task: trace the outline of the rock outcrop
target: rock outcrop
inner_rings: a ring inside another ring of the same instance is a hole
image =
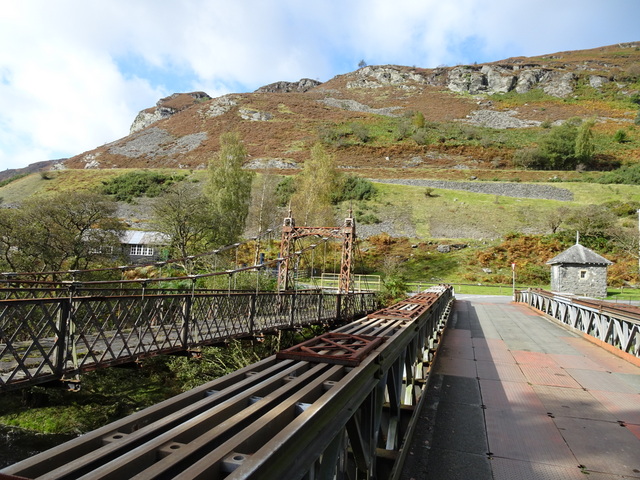
[[[422,74],[411,71],[407,71],[401,67],[389,66],[367,66],[356,71],[353,75],[355,79],[347,83],[347,88],[379,88],[387,86],[393,86],[410,89],[416,86],[411,84],[424,84],[428,82]]]
[[[455,92],[474,94],[484,94],[507,93],[514,90],[518,93],[525,93],[534,88],[541,88],[549,95],[561,98],[567,97],[573,93],[577,76],[572,72],[535,65],[523,67],[516,65],[486,65],[482,66],[466,66],[454,67],[449,73],[447,88]]]
[[[254,93],[284,93],[297,92],[302,93],[316,87],[322,83],[316,80],[304,78],[296,82],[279,81],[259,88]]]
[[[158,101],[154,107],[143,110],[138,114],[130,128],[130,134],[134,133],[143,129],[158,121],[169,117],[187,108],[196,103],[212,99],[209,95],[203,92],[192,92],[190,93],[175,93],[168,97],[163,98]]]

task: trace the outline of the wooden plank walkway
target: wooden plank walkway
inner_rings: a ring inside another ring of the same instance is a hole
[[[557,325],[525,306],[512,304],[509,297],[471,296],[458,295],[438,356],[418,424],[402,475],[402,480],[457,479],[475,479],[514,480],[518,479],[609,480],[640,477],[640,368],[610,353]]]

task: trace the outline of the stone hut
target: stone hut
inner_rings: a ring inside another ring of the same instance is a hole
[[[547,262],[551,267],[551,291],[593,297],[607,297],[607,267],[613,263],[590,249],[577,243]]]

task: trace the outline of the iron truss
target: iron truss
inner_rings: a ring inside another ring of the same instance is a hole
[[[453,299],[452,288],[441,286],[343,326],[312,345],[312,355],[290,358],[273,356],[68,442],[60,446],[4,469],[0,474],[52,479],[203,479],[320,480],[397,478],[406,451],[404,447],[414,427],[420,400],[424,400],[430,366]],[[335,362],[336,357],[355,358],[355,363],[341,364]]]
[[[623,305],[589,299],[559,295],[539,289],[530,289],[516,292],[516,301],[527,304],[569,327],[584,334],[602,344],[612,346],[609,350],[640,359],[640,311],[638,307]]]

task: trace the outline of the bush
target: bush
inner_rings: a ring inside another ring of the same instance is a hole
[[[640,185],[640,164],[634,164],[632,165],[627,165],[613,171],[604,173],[604,174],[595,180],[595,182],[603,184],[617,184]]]
[[[334,193],[332,197],[332,203],[336,204],[343,201],[352,200],[371,200],[376,194],[376,189],[372,182],[364,178],[353,175],[346,175],[339,191]]]
[[[570,119],[560,126],[552,128],[548,135],[540,142],[539,150],[542,156],[548,159],[548,169],[557,170],[565,170],[574,169],[578,163],[578,159],[576,155],[576,139],[578,135],[578,122]]]
[[[364,225],[377,224],[381,223],[381,220],[375,215],[370,213],[366,213],[359,211],[357,211],[355,217],[357,222]]]
[[[159,172],[149,171],[135,171],[120,175],[108,181],[103,181],[102,193],[114,196],[116,200],[120,201],[131,202],[134,198],[146,196],[149,197],[157,197],[166,191],[171,185],[184,179],[187,175],[164,174]]]
[[[621,129],[620,129],[615,132],[614,137],[614,141],[618,143],[624,143],[629,141],[629,139],[626,131]]]
[[[604,206],[610,210],[618,217],[635,217],[637,214],[637,212],[640,208],[640,202],[634,201],[630,201],[624,202],[620,200],[610,201],[605,203]]]
[[[399,141],[403,140],[407,138],[412,134],[413,130],[411,119],[405,117],[401,117],[398,121],[395,128],[395,140]]]
[[[413,134],[411,138],[419,145],[428,145],[431,143],[431,139],[429,134],[426,128],[423,128],[416,130]]]
[[[282,207],[286,207],[289,203],[294,192],[295,194],[296,188],[293,176],[287,176],[280,181],[276,187],[276,191],[275,193],[278,206]]]
[[[351,128],[353,135],[357,137],[362,143],[367,143],[371,138],[368,127],[366,125],[358,124],[351,124]]]
[[[542,170],[549,169],[549,159],[537,148],[527,148],[516,151],[513,161],[514,166],[526,169],[537,169]]]

